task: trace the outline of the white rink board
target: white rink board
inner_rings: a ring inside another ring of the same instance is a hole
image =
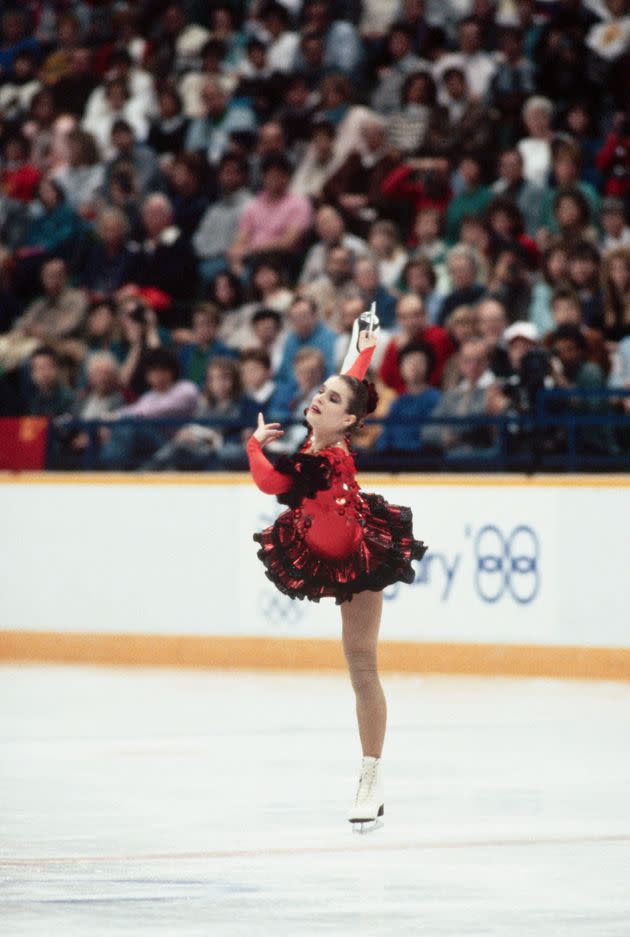
[[[280,510],[274,499],[257,491],[252,484],[141,484],[135,483],[51,484],[0,484],[0,629],[159,634],[330,637],[339,635],[339,612],[331,600],[319,604],[294,602],[279,593],[265,577],[251,534],[271,522]],[[630,489],[609,487],[500,485],[487,487],[446,484],[373,486],[391,502],[412,506],[415,533],[430,546],[411,586],[397,585],[387,590],[382,635],[385,640],[630,647],[628,536],[630,532]]]

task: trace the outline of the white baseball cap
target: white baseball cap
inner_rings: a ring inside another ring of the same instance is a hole
[[[523,338],[535,344],[539,339],[539,335],[537,327],[532,323],[524,321],[517,321],[508,327],[503,334],[503,339],[506,344],[517,338]]]

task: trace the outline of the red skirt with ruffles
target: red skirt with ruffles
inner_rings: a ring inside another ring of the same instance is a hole
[[[356,548],[344,557],[332,559],[318,554],[306,542],[293,510],[282,512],[273,525],[254,535],[254,540],[261,545],[257,555],[265,566],[266,575],[281,592],[293,598],[318,602],[321,598],[334,597],[337,605],[350,600],[356,594],[363,591],[381,591],[397,581],[412,583],[415,577],[412,561],[421,559],[428,547],[413,537],[411,509],[391,504],[379,495],[361,492],[361,497],[366,507],[361,523],[362,535]]]

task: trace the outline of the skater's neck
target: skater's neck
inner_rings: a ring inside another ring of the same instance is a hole
[[[348,450],[344,436],[340,437],[337,433],[333,434],[317,434],[314,430],[310,436],[309,450],[312,454],[321,450],[333,447],[338,447],[347,453]]]

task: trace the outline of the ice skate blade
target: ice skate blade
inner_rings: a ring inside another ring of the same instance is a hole
[[[373,832],[383,827],[384,823],[382,819],[378,818],[376,820],[360,821],[350,821],[352,825],[353,833],[363,835]]]
[[[353,818],[348,821],[352,824],[353,832],[358,833],[368,833],[383,827],[384,806],[381,804],[376,818],[363,819],[357,818]]]

